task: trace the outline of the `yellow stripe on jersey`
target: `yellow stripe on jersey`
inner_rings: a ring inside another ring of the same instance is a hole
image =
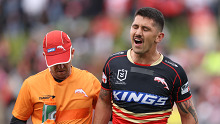
[[[167,118],[169,118],[171,113],[172,109],[170,109],[163,111],[156,112],[146,113],[134,113],[118,106],[114,103],[113,104],[113,112],[120,117],[128,121],[135,123],[146,123],[152,121],[157,121]],[[115,110],[117,109],[120,111]],[[159,118],[158,116],[159,114]],[[127,115],[129,116],[126,116]]]

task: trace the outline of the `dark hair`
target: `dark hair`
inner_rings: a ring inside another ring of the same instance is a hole
[[[165,20],[163,14],[158,10],[154,8],[148,7],[143,7],[145,8],[141,8],[135,12],[135,18],[138,14],[139,15],[143,17],[148,17],[148,18],[153,20],[155,23],[156,24],[158,25],[160,30],[162,31],[164,26]]]

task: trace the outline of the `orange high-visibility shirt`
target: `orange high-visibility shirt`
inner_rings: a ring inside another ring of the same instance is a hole
[[[78,69],[79,68],[72,67],[72,71],[70,76],[66,79],[60,83],[56,82],[49,71],[49,68],[35,75],[31,76],[25,80],[21,88],[15,104],[14,108],[12,112],[13,116],[21,120],[27,120],[31,116],[33,124],[42,124],[42,113],[44,101],[55,97],[56,103],[56,124],[69,123],[81,123],[88,124],[92,123],[92,118],[93,110],[96,104],[100,90],[100,83],[98,79],[93,75],[87,71]]]

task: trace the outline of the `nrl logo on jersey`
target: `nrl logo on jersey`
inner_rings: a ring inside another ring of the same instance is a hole
[[[117,78],[119,81],[122,81],[126,79],[127,75],[127,70],[123,69],[119,69],[118,71]]]
[[[127,75],[127,73],[128,71],[124,69],[119,69],[117,75],[117,79],[119,80],[114,83],[117,84],[125,85],[127,84],[123,81],[126,79]]]

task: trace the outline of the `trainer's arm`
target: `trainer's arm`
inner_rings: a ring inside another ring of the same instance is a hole
[[[101,88],[101,89],[98,100],[96,105],[94,119],[94,124],[108,124],[108,123],[110,120],[112,110],[111,97],[111,91],[105,90]]]
[[[10,122],[10,124],[26,124],[27,121],[20,120],[13,116],[12,117],[12,118]]]
[[[196,111],[191,98],[190,99],[179,103],[177,103],[177,107],[180,114],[181,119],[182,123],[183,124],[198,124],[198,120],[197,116]]]

